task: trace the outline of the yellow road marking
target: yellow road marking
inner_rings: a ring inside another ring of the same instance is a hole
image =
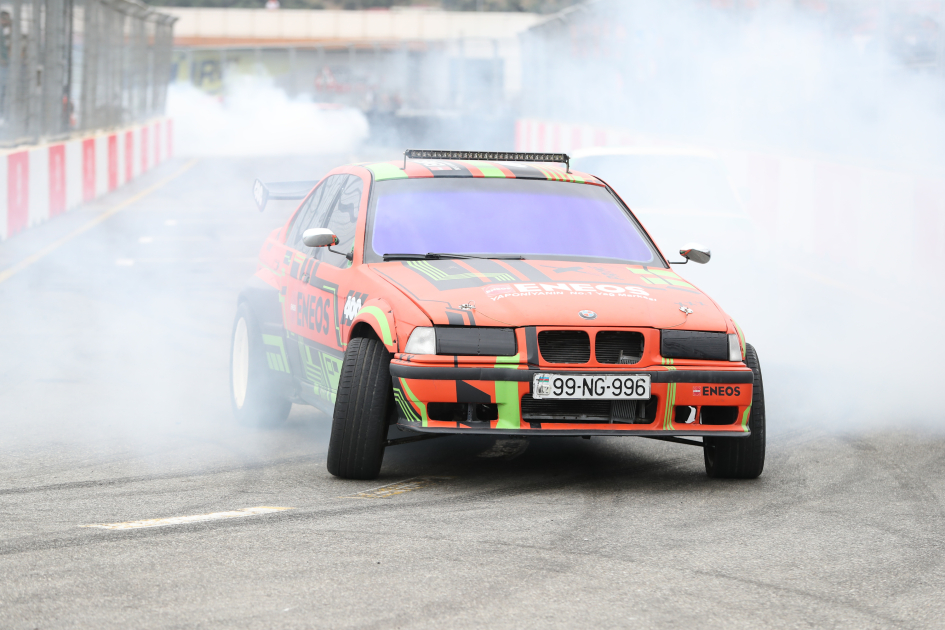
[[[341,497],[339,498],[359,498],[368,499],[389,498],[393,496],[424,488],[442,481],[453,479],[453,477],[422,476],[409,479],[370,490],[358,493],[356,495]]]
[[[83,525],[79,527],[92,528],[99,528],[113,530],[119,530],[157,527],[207,521],[265,514],[294,509],[290,507],[279,507],[261,506],[230,511],[188,516],[151,519],[117,523]]]
[[[87,223],[10,267],[0,272],[0,284],[43,258],[69,241],[121,211],[141,200],[181,175],[193,166],[198,161],[194,158],[176,172],[150,186],[144,190],[112,207],[94,218]]]

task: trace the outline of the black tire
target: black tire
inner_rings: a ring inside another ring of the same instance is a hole
[[[230,371],[230,388],[232,408],[237,421],[244,426],[259,427],[274,427],[284,422],[290,410],[292,403],[284,394],[268,365],[260,327],[250,308],[245,303],[238,306],[231,338]]]
[[[709,477],[721,478],[755,479],[763,472],[765,456],[765,408],[762,375],[756,351],[752,345],[746,343],[746,363],[753,373],[753,391],[752,404],[748,424],[751,434],[747,437],[704,437],[704,458],[706,471]]]
[[[384,454],[392,389],[390,371],[391,355],[377,338],[351,338],[345,353],[334,410],[332,427],[327,459],[327,469],[333,475],[347,479],[375,479],[379,474]]]

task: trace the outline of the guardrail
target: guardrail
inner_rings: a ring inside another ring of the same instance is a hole
[[[0,152],[0,240],[8,238],[27,228],[35,226],[109,192],[171,157],[173,153],[173,125],[170,119],[162,118],[118,130],[79,137],[65,141]]]

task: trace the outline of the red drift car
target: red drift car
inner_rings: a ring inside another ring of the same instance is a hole
[[[567,155],[422,151],[408,151],[403,161],[337,167],[318,183],[255,184],[255,198],[262,209],[268,199],[305,198],[289,221],[269,235],[261,251],[259,268],[240,295],[231,351],[232,401],[236,417],[247,423],[271,425],[285,420],[292,402],[311,404],[333,414],[327,469],[339,477],[365,479],[378,476],[386,446],[440,434],[486,434],[498,436],[642,436],[703,446],[706,471],[712,477],[755,478],[763,471],[766,417],[758,356],[733,320],[701,291],[678,276],[628,207],[602,180],[551,163],[568,164]],[[686,260],[707,263],[710,252],[691,245],[679,252]],[[388,441],[388,428],[393,425],[421,436]]]

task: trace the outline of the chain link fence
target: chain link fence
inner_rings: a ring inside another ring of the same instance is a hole
[[[174,18],[157,12],[146,5],[132,0],[0,0],[0,146],[12,146],[67,137],[73,133],[122,126],[163,114],[170,73]]]

